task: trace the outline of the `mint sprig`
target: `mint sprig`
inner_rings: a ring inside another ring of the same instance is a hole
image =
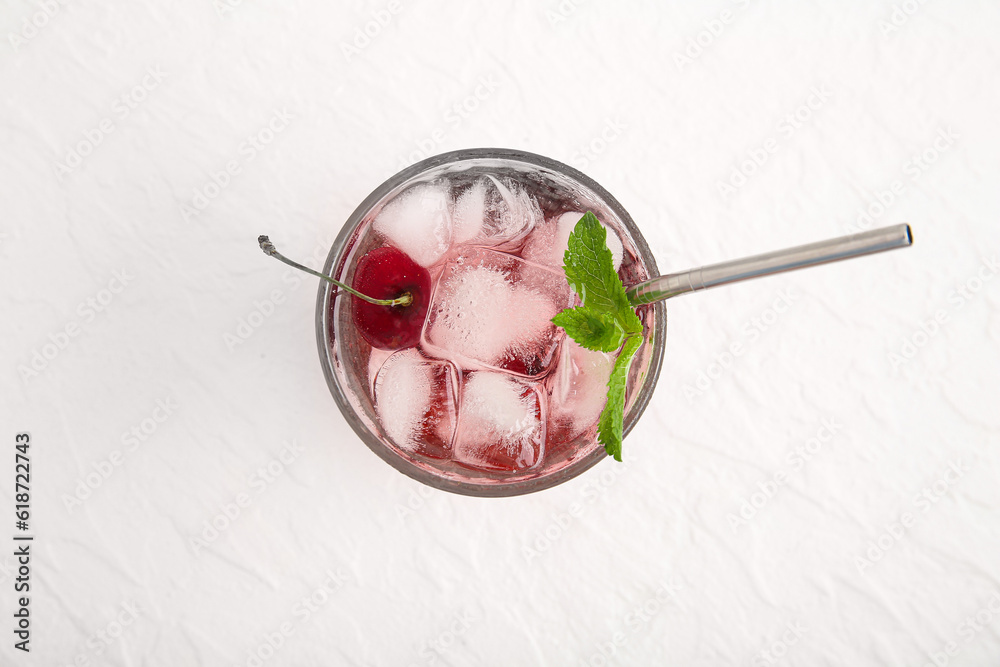
[[[581,306],[564,309],[553,318],[554,324],[563,328],[572,339],[585,348],[603,352],[618,352],[608,384],[608,398],[598,422],[598,439],[609,455],[621,462],[625,392],[630,363],[643,341],[642,325],[627,297],[625,288],[614,268],[613,258],[606,242],[607,230],[589,210],[576,225],[569,238],[568,248],[564,255],[564,269],[570,286],[581,299]]]

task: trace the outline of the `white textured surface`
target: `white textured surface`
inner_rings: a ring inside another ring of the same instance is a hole
[[[28,657],[12,649],[12,556],[0,556],[0,663],[7,665],[253,665],[257,651],[269,665],[895,665],[1000,664],[1000,409],[1000,281],[997,276],[1000,163],[1000,7],[994,2],[819,2],[600,3],[590,2],[411,3],[232,0],[175,3],[5,0],[0,17],[0,211],[3,454],[0,553],[11,554],[14,433],[33,434],[33,651]],[[625,444],[626,465],[609,462],[561,488],[517,499],[479,500],[428,491],[388,467],[361,445],[336,410],[317,363],[313,330],[315,282],[262,256],[254,238],[266,232],[287,255],[319,265],[343,220],[374,187],[407,163],[446,149],[493,145],[528,149],[581,167],[616,195],[644,229],[664,269],[679,269],[843,234],[870,205],[877,225],[909,220],[917,243],[908,250],[681,298],[671,305],[665,364],[652,406]],[[766,162],[726,197],[717,185],[754,154]],[[97,636],[132,602],[139,617],[107,645]],[[64,500],[97,468],[113,471],[71,509]],[[376,14],[388,22],[350,58],[343,50]],[[69,174],[57,169],[88,135],[101,141]],[[52,339],[66,343],[35,377],[22,372]],[[245,506],[216,537],[202,531],[240,498]],[[734,529],[731,516],[753,499],[756,515]],[[885,553],[870,568],[858,563],[880,538]],[[914,520],[894,537],[882,534],[905,513]],[[911,342],[919,346],[905,364],[889,358]]]

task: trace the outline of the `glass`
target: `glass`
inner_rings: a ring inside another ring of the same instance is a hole
[[[373,397],[377,368],[393,353],[372,348],[358,332],[352,320],[352,297],[334,294],[336,287],[321,280],[317,303],[316,331],[321,363],[330,391],[347,422],[371,450],[397,470],[425,484],[446,491],[481,497],[513,496],[542,490],[566,481],[586,471],[607,456],[592,430],[567,438],[551,427],[546,433],[541,461],[526,469],[513,472],[475,468],[451,460],[438,458],[439,454],[406,450],[394,444],[380,422]],[[383,238],[371,229],[372,221],[393,198],[416,184],[446,184],[454,195],[488,174],[518,182],[537,202],[546,219],[567,211],[591,211],[622,240],[624,258],[620,273],[626,285],[636,284],[659,275],[654,258],[634,222],[618,201],[597,183],[579,171],[549,158],[521,151],[488,148],[462,150],[434,156],[402,170],[374,190],[349,217],[329,253],[323,272],[350,285],[358,259],[383,243]],[[646,338],[631,366],[623,428],[627,436],[648,404],[659,375],[666,331],[666,311],[662,302],[640,306],[637,311],[644,323]],[[467,382],[473,374],[459,370],[451,382]]]

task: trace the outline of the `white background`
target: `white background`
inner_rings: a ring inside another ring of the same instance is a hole
[[[1000,161],[1000,7],[994,2],[794,2],[787,0],[694,3],[494,2],[185,1],[180,3],[4,0],[0,20],[0,223],[2,471],[0,662],[5,665],[925,665],[996,665],[1000,660],[1000,358],[1000,281],[997,277]],[[515,499],[474,499],[430,491],[384,465],[348,429],[325,386],[313,339],[316,283],[263,256],[254,239],[267,232],[286,255],[320,266],[342,222],[367,194],[401,167],[439,151],[482,146],[520,147],[582,168],[619,198],[645,232],[663,270],[678,270],[907,220],[916,241],[910,249],[679,298],[671,304],[664,368],[652,404],[625,444],[625,465],[608,461],[562,487]],[[32,434],[31,654],[13,650],[13,446],[17,431]],[[220,187],[211,180],[232,162],[239,171]]]

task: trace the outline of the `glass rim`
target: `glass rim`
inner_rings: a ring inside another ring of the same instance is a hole
[[[361,419],[341,385],[335,368],[336,364],[332,350],[327,306],[333,285],[326,281],[320,281],[316,310],[316,331],[319,356],[327,384],[341,413],[357,435],[375,454],[398,471],[417,481],[440,490],[475,497],[508,497],[541,491],[563,483],[587,471],[609,455],[601,447],[551,474],[506,483],[494,481],[488,484],[452,479],[432,473],[412,463],[380,439]],[[324,275],[332,275],[333,268],[340,264],[349,241],[370,210],[401,184],[431,169],[448,164],[471,160],[490,159],[507,160],[548,169],[573,179],[588,189],[611,209],[627,229],[635,248],[650,276],[659,275],[655,260],[644,237],[631,217],[617,199],[587,175],[570,166],[550,158],[521,150],[501,148],[472,148],[447,152],[429,157],[401,170],[376,187],[350,215],[333,243],[323,268]],[[647,407],[661,371],[666,331],[666,311],[662,301],[649,305],[654,311],[655,325],[653,331],[652,351],[646,376],[630,409],[625,416],[623,438],[629,434]]]

